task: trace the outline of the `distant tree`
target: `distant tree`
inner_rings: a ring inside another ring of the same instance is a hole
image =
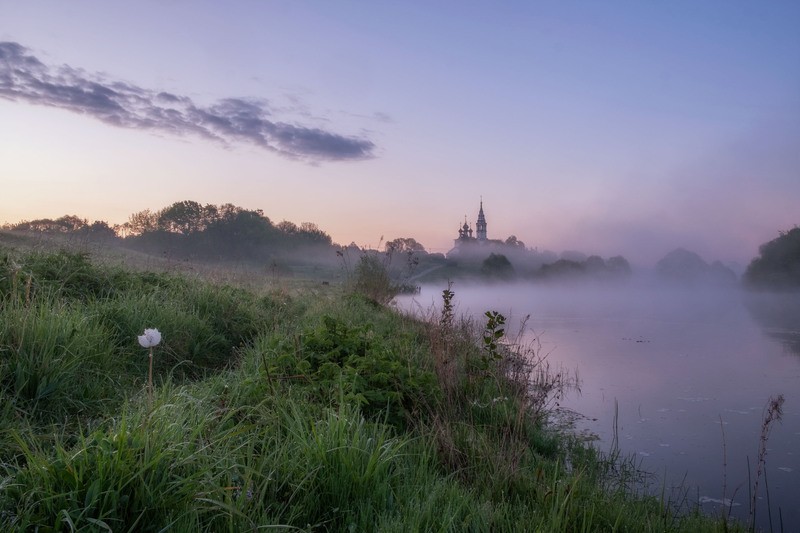
[[[330,246],[332,241],[330,236],[313,223],[305,222],[299,225],[284,220],[275,227],[262,210],[250,210],[228,203],[217,206],[212,204],[203,205],[193,201],[182,201],[173,204],[155,213],[145,210],[131,215],[128,222],[118,228],[119,233],[124,234],[129,246],[151,253],[162,253],[166,250],[173,257],[193,258],[214,260],[235,258],[241,260],[263,261],[273,257],[276,252],[304,246]]]
[[[93,223],[85,227],[85,229],[92,238],[109,239],[116,237],[116,233],[114,229],[108,225],[108,223],[104,221],[94,221]]]
[[[552,263],[542,265],[539,270],[534,274],[536,278],[552,279],[555,278],[573,278],[583,276],[585,272],[585,268],[583,263],[566,259],[560,259]]]
[[[560,258],[569,261],[580,263],[584,262],[587,258],[586,254],[579,251],[571,250],[566,250],[561,253]]]
[[[123,226],[122,232],[127,236],[135,236],[158,230],[158,215],[152,212],[148,209],[145,210],[134,213],[130,215],[128,221]]]
[[[85,229],[89,224],[87,219],[82,219],[74,215],[66,215],[54,220],[45,218],[29,221],[22,221],[16,224],[12,225],[12,229],[45,233],[74,233]]]
[[[499,279],[509,279],[514,277],[515,273],[513,266],[505,255],[492,253],[482,262],[481,272],[486,276]]]
[[[605,261],[601,257],[596,255],[592,255],[587,258],[583,263],[584,269],[588,272],[601,275],[605,273],[608,269]]]
[[[384,249],[388,253],[425,252],[425,247],[413,238],[397,238],[387,242]]]
[[[300,230],[298,226],[294,223],[289,221],[284,220],[279,223],[276,226],[277,229],[286,235],[296,235]]]
[[[779,237],[761,245],[759,249],[760,255],[749,264],[744,275],[744,279],[748,286],[766,288],[800,288],[800,227],[796,226],[788,231],[780,231]]]
[[[332,245],[332,238],[315,224],[310,222],[302,222],[299,228],[298,236],[304,244],[317,245]]]
[[[314,223],[308,222],[304,222],[299,225],[289,221],[283,220],[276,227],[282,235],[284,243],[291,247],[314,245],[332,245],[332,237],[322,230]]]
[[[523,241],[518,240],[516,236],[515,235],[511,235],[506,239],[505,243],[506,245],[520,248],[524,249],[525,245]]]
[[[655,273],[665,281],[675,282],[685,284],[731,284],[736,282],[736,274],[728,268],[718,262],[714,266],[707,264],[698,254],[681,248],[679,248],[670,252],[656,264]]]
[[[264,255],[264,248],[278,243],[279,237],[279,232],[261,210],[248,210],[225,204],[219,208],[217,218],[210,222],[204,231],[191,235],[197,242],[197,247],[206,257],[229,257],[257,259]]]
[[[632,272],[629,262],[622,256],[615,256],[608,259],[607,264],[609,271],[616,277],[629,277]]]
[[[201,204],[193,201],[183,201],[177,202],[162,210],[158,214],[158,228],[169,233],[179,233],[183,235],[188,235],[191,233],[205,230],[208,222],[207,211]]]

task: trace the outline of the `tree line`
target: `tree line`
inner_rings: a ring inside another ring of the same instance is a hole
[[[275,224],[260,210],[249,210],[229,203],[220,205],[204,204],[188,200],[174,203],[158,211],[144,210],[131,214],[125,223],[111,226],[106,221],[89,221],[73,215],[68,215],[55,219],[40,219],[4,225],[4,229],[57,234],[86,236],[90,238],[114,239],[124,246],[149,253],[162,253],[167,250],[176,257],[207,260],[220,259],[240,259],[262,260],[271,257],[275,249],[294,250],[307,248],[331,247],[333,243],[331,237],[314,223],[304,222],[298,225],[286,220]]]

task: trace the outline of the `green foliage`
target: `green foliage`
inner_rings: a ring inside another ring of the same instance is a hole
[[[109,294],[113,290],[115,283],[111,275],[91,265],[87,254],[60,251],[55,253],[43,253],[35,252],[22,257],[11,258],[8,254],[0,262],[0,300],[12,299],[30,301],[38,294],[84,300]]]
[[[20,503],[25,512],[21,523],[16,524],[19,529],[52,527],[52,531],[75,529],[115,530],[135,528],[141,531],[156,531],[173,520],[194,500],[193,488],[179,472],[184,469],[199,443],[186,439],[187,435],[168,427],[131,427],[124,421],[113,431],[97,430],[82,438],[77,445],[68,449],[59,441],[51,453],[30,447],[20,439],[28,466],[19,472],[4,498]],[[31,498],[37,490],[45,490],[50,498]]]
[[[12,303],[0,307],[0,388],[8,399],[20,410],[36,414],[40,418],[53,419],[83,411],[97,412],[107,398],[113,396],[118,377],[114,369],[114,350],[107,331],[85,316],[79,309],[47,300],[27,305]]]
[[[443,305],[440,320],[440,325],[445,332],[449,332],[453,328],[454,312],[453,300],[456,294],[452,290],[452,284],[450,281],[447,288],[442,291]]]
[[[779,237],[760,246],[759,250],[760,256],[752,261],[745,272],[744,279],[747,284],[754,287],[767,288],[800,288],[800,227],[795,227],[788,231],[781,232]]]
[[[259,334],[275,326],[288,307],[269,297],[261,297],[234,287],[217,287],[164,274],[136,273],[98,267],[90,263],[87,255],[59,252],[54,254],[33,253],[11,257],[9,253],[0,260],[0,390],[11,403],[37,420],[53,419],[66,414],[98,412],[106,403],[119,403],[124,393],[137,383],[147,364],[147,354],[135,341],[145,328],[156,327],[164,333],[164,341],[156,351],[155,370],[160,380],[167,376],[195,378],[231,363],[239,350]]]
[[[410,415],[419,410],[423,401],[432,401],[436,395],[434,378],[430,372],[408,363],[397,345],[402,338],[391,342],[375,334],[373,326],[369,324],[350,326],[341,320],[327,315],[322,317],[320,325],[292,339],[273,338],[265,348],[274,357],[265,361],[268,371],[279,376],[301,376],[308,381],[321,397],[331,401],[337,399],[330,394],[340,388],[344,394],[344,400],[357,404],[368,418],[383,419],[401,428]]]
[[[355,267],[351,282],[352,290],[356,293],[379,305],[384,305],[390,302],[398,293],[399,289],[391,280],[387,266],[376,253],[363,253],[359,259]]]
[[[505,333],[504,327],[506,319],[504,316],[496,311],[487,311],[485,315],[487,319],[483,334],[483,349],[486,355],[486,361],[496,361],[502,358],[502,354],[499,348],[499,342]]]

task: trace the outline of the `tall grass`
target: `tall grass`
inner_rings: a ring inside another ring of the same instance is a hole
[[[368,295],[331,291],[288,296],[286,292],[264,294],[162,274],[139,273],[93,265],[85,256],[7,255],[0,269],[0,529],[12,531],[248,531],[261,528],[334,531],[722,531],[722,523],[692,514],[676,514],[664,501],[639,495],[630,468],[549,427],[547,405],[569,381],[518,345],[495,343],[491,354],[481,347],[485,325],[447,315],[423,322],[388,310]],[[143,394],[148,355],[135,340],[145,327],[157,327],[164,337],[154,352],[156,377],[152,406]]]

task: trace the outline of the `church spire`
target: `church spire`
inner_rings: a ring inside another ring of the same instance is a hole
[[[478,241],[483,241],[487,240],[487,224],[484,213],[483,209],[482,200],[481,196],[480,208],[476,225],[476,234]]]

